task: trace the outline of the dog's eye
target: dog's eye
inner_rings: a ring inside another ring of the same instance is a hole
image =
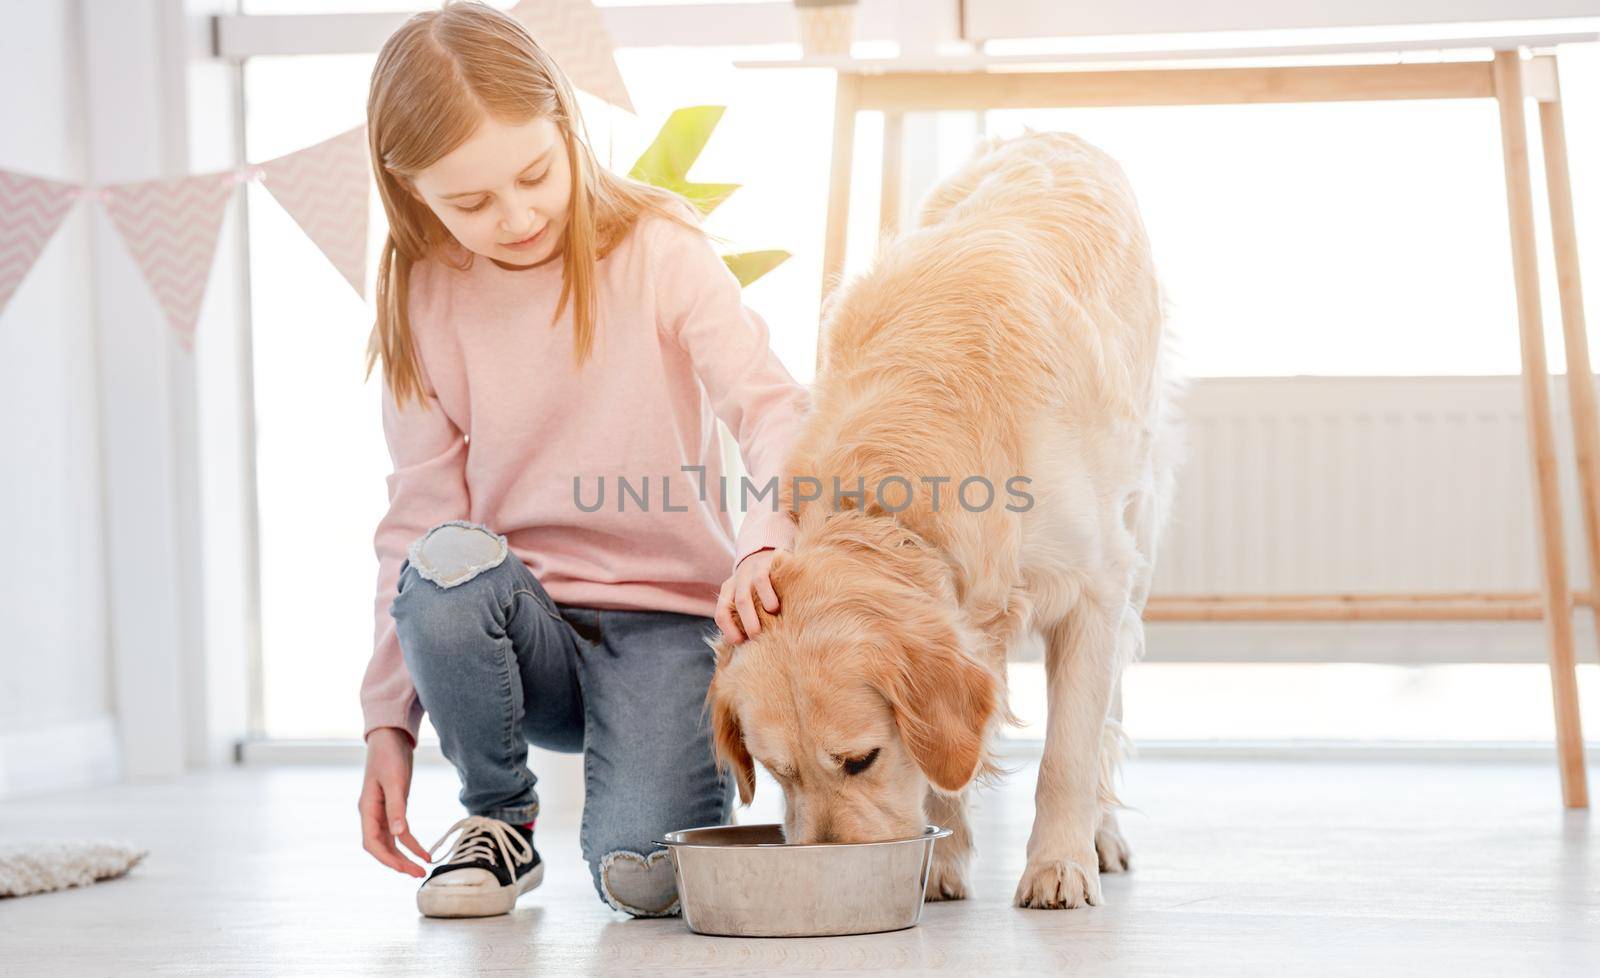
[[[857,775],[868,769],[878,758],[881,748],[874,748],[868,753],[858,757],[844,758],[843,765],[845,772],[849,775]]]

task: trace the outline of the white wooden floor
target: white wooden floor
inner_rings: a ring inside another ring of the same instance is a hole
[[[355,768],[238,769],[197,776],[175,784],[123,787],[0,803],[0,840],[120,835],[150,848],[151,856],[126,879],[54,894],[0,901],[0,973],[22,975],[584,975],[718,975],[776,972],[1129,975],[1600,975],[1600,844],[1590,817],[1560,811],[1552,765],[1230,761],[1134,761],[1123,794],[1139,810],[1123,816],[1136,861],[1132,875],[1106,878],[1107,907],[1072,911],[1022,911],[1009,906],[1032,813],[1030,769],[983,798],[975,899],[928,906],[920,927],[899,933],[833,939],[749,941],[693,936],[678,919],[637,921],[610,912],[596,899],[578,855],[573,825],[542,820],[538,842],[549,866],[546,882],[507,917],[457,922],[420,918],[413,907],[413,883],[371,862],[358,845]],[[438,766],[419,768],[412,816],[426,845],[456,817],[454,773]],[[773,813],[770,782],[756,815]]]

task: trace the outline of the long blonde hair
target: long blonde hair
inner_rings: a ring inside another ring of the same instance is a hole
[[[597,313],[596,263],[621,241],[643,213],[653,213],[693,228],[690,205],[675,193],[613,174],[599,164],[581,130],[583,122],[570,84],[555,62],[514,17],[479,2],[452,2],[438,10],[413,15],[385,42],[373,70],[367,111],[370,158],[390,229],[380,254],[376,286],[376,321],[367,349],[366,376],[381,356],[386,381],[400,407],[413,397],[427,403],[407,309],[411,274],[415,262],[448,254],[453,237],[429,208],[409,192],[409,180],[466,141],[489,115],[511,126],[547,117],[559,127],[571,163],[572,185],[563,256],[563,275],[555,322],[571,302],[576,364],[581,368],[592,352]]]

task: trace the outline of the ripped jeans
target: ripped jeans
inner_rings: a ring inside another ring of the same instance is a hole
[[[406,665],[419,697],[461,782],[460,801],[469,813],[525,824],[538,814],[536,779],[527,764],[527,745],[584,755],[585,797],[579,842],[598,894],[609,906],[635,916],[665,916],[679,911],[670,857],[653,842],[671,830],[724,823],[731,811],[733,781],[716,768],[704,704],[715,658],[704,637],[717,632],[712,619],[674,612],[585,608],[554,603],[529,568],[508,551],[505,538],[478,524],[453,520],[434,528],[413,544],[403,565],[391,610]]]

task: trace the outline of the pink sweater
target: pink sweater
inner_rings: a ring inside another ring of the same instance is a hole
[[[551,326],[561,283],[561,260],[513,271],[478,256],[464,273],[434,259],[413,267],[409,316],[429,397],[398,410],[385,383],[381,415],[394,470],[387,480],[390,505],[374,536],[378,565],[375,647],[360,691],[366,734],[379,727],[401,727],[416,738],[423,712],[405,667],[389,609],[408,546],[434,525],[456,518],[480,522],[500,533],[556,602],[598,608],[667,610],[711,617],[720,587],[741,558],[765,547],[789,548],[795,525],[776,508],[774,495],[751,500],[736,538],[729,511],[743,508],[737,480],[730,479],[724,507],[715,414],[734,432],[756,490],[778,476],[810,398],[770,350],[766,323],[742,304],[740,286],[704,237],[659,217],[645,217],[598,267],[598,316],[593,354],[580,373],[573,362],[571,307]],[[648,512],[630,495],[619,499],[618,475],[639,493],[648,479]],[[584,505],[592,508],[604,476],[605,506],[587,513],[573,500],[576,476]],[[662,503],[663,480],[670,482],[670,512]],[[683,466],[704,466],[703,501],[701,476]]]

